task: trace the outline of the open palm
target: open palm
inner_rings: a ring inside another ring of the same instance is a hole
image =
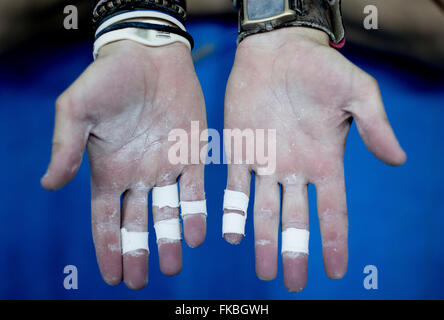
[[[110,284],[118,284],[123,279],[130,288],[138,289],[146,284],[148,277],[148,251],[140,249],[121,255],[120,229],[125,228],[131,232],[146,232],[148,221],[147,195],[151,188],[174,184],[179,179],[181,190],[181,200],[192,201],[205,199],[203,180],[204,169],[202,164],[190,165],[172,164],[168,160],[168,151],[171,145],[168,139],[169,132],[174,129],[191,130],[191,121],[199,121],[201,131],[207,127],[203,96],[194,69],[189,51],[183,44],[177,43],[157,48],[149,48],[130,41],[120,41],[102,48],[98,58],[58,100],[56,106],[56,119],[51,162],[47,173],[42,180],[42,185],[48,189],[58,189],[71,180],[77,172],[86,144],[91,169],[92,209],[92,225],[97,257],[103,279]],[[159,240],[158,244],[160,269],[166,274],[173,275],[179,272],[182,266],[181,241]],[[197,214],[184,217],[184,234],[189,246],[196,247],[204,241],[206,227],[205,215]],[[153,207],[153,222],[179,217],[178,208],[164,207]]]
[[[256,172],[254,213],[256,271],[260,279],[272,280],[277,274],[278,227],[282,208],[282,230],[293,228],[308,230],[308,211],[307,184],[315,184],[317,195],[317,206],[321,229],[325,269],[328,276],[335,279],[340,278],[345,274],[347,263],[347,212],[343,164],[344,147],[351,120],[355,119],[361,136],[369,149],[381,160],[392,165],[402,165],[406,157],[399,145],[387,120],[376,81],[351,63],[335,50],[329,47],[327,36],[319,30],[300,28],[288,28],[248,37],[239,45],[227,88],[225,108],[225,128],[254,129],[276,129],[276,170],[271,174],[258,174],[259,164],[229,164],[227,188],[249,194],[250,176],[251,171]],[[291,292],[304,289],[307,275],[307,253],[283,252],[284,283]],[[230,233],[223,236],[231,243],[239,243],[243,235]],[[280,191],[279,184],[283,188],[282,205],[280,209]]]

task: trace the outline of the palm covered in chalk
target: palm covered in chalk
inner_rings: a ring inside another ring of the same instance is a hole
[[[327,36],[319,30],[300,28],[288,28],[248,37],[239,46],[227,88],[225,108],[225,128],[276,129],[276,170],[272,175],[256,175],[254,213],[256,272],[261,279],[269,280],[275,278],[277,271],[277,253],[279,214],[282,210],[282,230],[289,228],[308,229],[308,213],[307,184],[314,184],[316,188],[323,247],[324,264],[327,275],[332,278],[340,278],[345,274],[347,263],[347,213],[344,178],[343,161],[345,142],[352,118],[356,120],[359,133],[369,149],[381,160],[392,165],[402,164],[405,160],[405,154],[400,147],[387,120],[377,84],[374,79],[351,63],[335,50],[329,47]],[[307,269],[307,254],[283,253],[284,284],[291,291],[299,291],[305,286]],[[229,165],[227,188],[249,194],[250,170],[258,171],[258,164],[248,165]],[[226,234],[225,238],[232,243],[238,243],[242,236],[237,234]],[[279,183],[283,187],[282,209],[280,203]]]
[[[146,284],[148,271],[147,250],[139,250],[121,256],[120,239],[120,228],[124,227],[130,231],[141,232],[147,230],[147,194],[153,187],[174,184],[180,176],[181,200],[204,200],[203,179],[203,165],[173,165],[168,160],[168,151],[172,143],[167,140],[172,129],[183,129],[189,133],[191,121],[199,121],[201,130],[206,127],[206,120],[203,97],[188,48],[179,43],[157,48],[150,48],[128,41],[120,41],[102,48],[98,58],[58,100],[52,158],[48,171],[42,180],[43,187],[56,190],[71,180],[77,171],[86,145],[91,169],[92,207],[92,225],[97,257],[103,278],[108,284],[117,284],[123,279],[130,288],[141,288]],[[160,269],[166,274],[173,275],[180,271],[182,264],[180,241],[158,241]],[[189,245],[194,247],[201,244],[205,236],[205,219],[203,215],[187,216],[184,222],[184,235]],[[154,222],[178,217],[178,208],[161,208],[153,207]]]

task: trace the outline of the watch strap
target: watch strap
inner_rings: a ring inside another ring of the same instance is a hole
[[[297,26],[302,26],[309,27],[321,30],[327,33],[333,45],[339,47],[344,43],[345,33],[342,20],[341,5],[341,0],[287,0],[290,9],[294,10],[295,14],[291,19],[281,20],[273,20],[273,16],[267,21],[255,24],[253,28],[251,26],[247,29],[243,28],[244,14],[243,0],[234,2],[240,8],[239,13],[239,37],[238,42],[240,42],[249,35],[266,32],[281,28]],[[263,11],[270,10],[271,6],[263,6]],[[266,17],[266,12],[263,13]]]

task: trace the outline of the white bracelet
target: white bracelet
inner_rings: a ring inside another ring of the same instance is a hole
[[[105,33],[95,40],[93,53],[94,61],[97,57],[100,49],[104,46],[115,41],[126,40],[131,40],[147,46],[157,47],[171,44],[175,42],[180,42],[186,45],[191,51],[191,44],[186,38],[177,34],[162,31],[136,28],[124,28]],[[118,14],[102,22],[97,29],[95,34],[96,36],[105,29],[120,22],[127,21],[131,19],[141,19],[132,21],[136,22],[145,22],[160,25],[164,25],[169,26],[173,25],[179,28],[183,31],[186,31],[185,26],[177,19],[167,14],[152,10],[137,10]]]
[[[108,32],[99,37],[94,43],[94,50],[93,52],[94,60],[96,59],[100,49],[104,46],[112,42],[123,40],[131,40],[142,44],[148,46],[157,47],[166,45],[171,44],[175,42],[180,42],[184,44],[191,50],[191,45],[187,39],[179,35],[167,32],[160,31],[156,30],[142,29],[136,28],[126,28]]]
[[[185,26],[177,19],[167,14],[161,12],[150,10],[137,10],[135,11],[127,12],[116,15],[103,21],[97,29],[95,35],[96,36],[103,30],[108,27],[117,23],[125,21],[131,19],[139,18],[156,19],[160,19],[169,22],[178,27],[184,31],[186,31]],[[153,23],[162,24],[157,21]]]

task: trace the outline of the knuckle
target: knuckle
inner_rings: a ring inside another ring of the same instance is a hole
[[[153,215],[154,223],[164,220],[176,219],[179,218],[179,210],[178,208],[174,208],[168,207],[158,208],[154,207],[153,210]]]
[[[58,97],[55,104],[56,108],[56,112],[61,113],[69,118],[74,119],[82,119],[84,116],[84,111],[82,107],[81,108],[82,104],[78,102],[79,99],[73,94],[70,92],[65,92]]]
[[[379,93],[379,85],[376,79],[372,76],[368,74],[366,74],[362,81],[360,85],[361,89],[361,94],[366,97],[373,96]]]
[[[55,104],[56,108],[56,110],[61,110],[65,109],[68,105],[69,104],[69,100],[68,97],[66,93],[64,93],[58,97]]]
[[[347,219],[347,210],[345,209],[337,210],[327,209],[322,212],[320,212],[319,217],[319,219],[321,223],[330,224],[339,223],[337,222],[342,222]]]
[[[255,219],[264,220],[276,220],[274,219],[278,218],[278,212],[271,206],[267,207],[269,208],[256,208],[254,209],[254,213]]]
[[[283,222],[282,227],[282,231],[284,231],[290,228],[301,229],[305,230],[309,230],[309,227],[307,221],[304,220],[306,219],[301,218],[293,217],[295,218],[288,219],[288,220]]]
[[[54,154],[59,152],[58,151],[62,149],[63,144],[58,138],[54,137],[52,143],[52,151]]]

